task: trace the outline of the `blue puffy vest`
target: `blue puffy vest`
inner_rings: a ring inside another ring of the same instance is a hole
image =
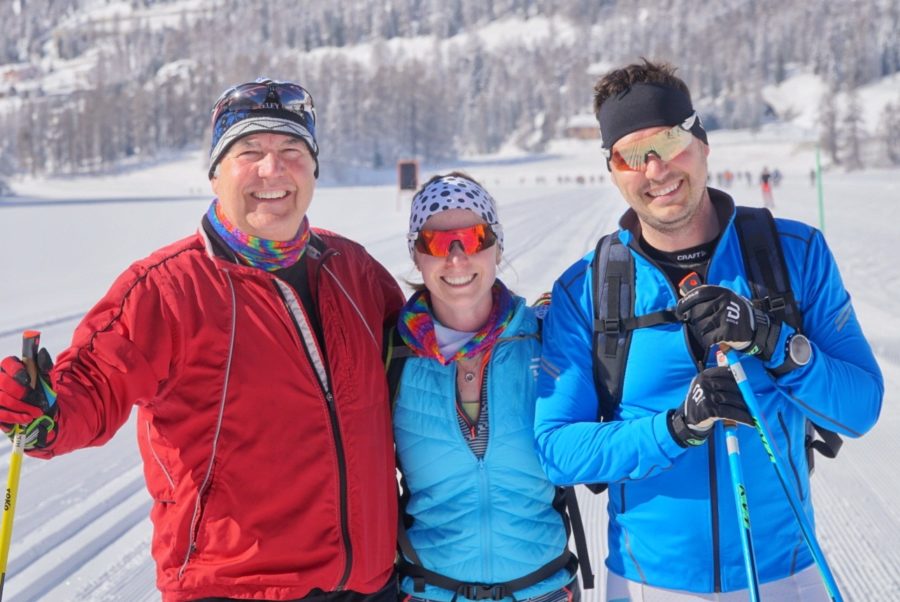
[[[456,422],[456,363],[442,366],[437,360],[411,357],[405,363],[394,408],[393,421],[398,460],[411,496],[405,510],[414,522],[406,532],[424,567],[461,581],[485,583],[505,582],[524,576],[560,556],[568,542],[562,517],[552,504],[557,490],[542,470],[535,447],[533,429],[536,381],[540,351],[537,321],[531,309],[518,297],[514,317],[494,347],[487,367],[489,442],[483,459],[475,457]],[[515,593],[520,600],[558,589],[573,579],[564,568],[540,583]],[[434,600],[451,600],[454,593],[428,584],[425,591],[414,595]],[[402,591],[414,594],[412,579],[402,579]]]

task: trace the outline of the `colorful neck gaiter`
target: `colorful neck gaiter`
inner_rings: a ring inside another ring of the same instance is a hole
[[[472,357],[492,346],[502,333],[512,318],[514,311],[513,297],[503,283],[497,280],[492,288],[492,309],[486,322],[464,346],[451,358],[445,358],[440,351],[434,329],[434,321],[430,306],[430,294],[424,289],[414,294],[402,309],[398,321],[398,331],[404,341],[418,357],[434,358],[444,366],[461,358]]]
[[[310,230],[307,217],[305,216],[295,237],[287,241],[272,241],[244,233],[228,220],[217,198],[210,206],[208,211],[207,216],[215,231],[234,252],[245,262],[251,266],[272,272],[295,264],[304,254],[310,235]]]

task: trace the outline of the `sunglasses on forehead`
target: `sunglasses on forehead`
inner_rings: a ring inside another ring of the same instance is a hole
[[[499,224],[477,224],[469,227],[447,230],[432,230],[424,229],[409,235],[410,239],[414,241],[414,248],[424,254],[439,257],[445,257],[449,256],[452,245],[458,242],[466,255],[472,255],[491,247],[498,241],[494,228],[499,228]]]
[[[264,80],[238,85],[226,90],[215,103],[212,113],[212,122],[214,130],[221,123],[229,121],[221,118],[229,113],[244,113],[253,111],[276,110],[293,113],[312,135],[315,136],[316,113],[311,95],[301,86],[294,83],[269,80]]]
[[[631,141],[627,143],[616,142],[611,149],[606,150],[607,167],[619,171],[646,171],[648,158],[653,155],[664,161],[669,161],[675,158],[687,149],[690,145],[694,136],[690,130],[694,125],[698,116],[694,113],[682,123],[648,136]]]

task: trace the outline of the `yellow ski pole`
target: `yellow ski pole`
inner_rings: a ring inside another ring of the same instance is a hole
[[[22,461],[24,453],[25,435],[21,426],[15,425],[12,432],[13,436],[13,449],[11,454],[9,471],[4,499],[2,522],[0,522],[0,601],[2,601],[3,588],[5,584],[5,579],[15,511]],[[40,332],[36,331],[26,331],[23,335],[23,358],[32,388],[38,386],[37,352],[39,348]]]

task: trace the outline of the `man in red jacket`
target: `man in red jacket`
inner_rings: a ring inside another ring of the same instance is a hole
[[[165,601],[252,599],[330,602],[395,602],[397,593],[393,572],[397,508],[394,459],[382,358],[382,325],[393,321],[404,299],[393,277],[357,244],[325,231],[310,228],[306,216],[318,173],[314,103],[306,90],[294,83],[259,80],[226,90],[214,106],[210,177],[215,197],[196,235],[172,244],[133,264],[76,328],[71,347],[59,354],[55,368],[45,350],[37,358],[44,386],[31,387],[21,360],[10,356],[0,362],[0,423],[25,425],[28,453],[45,458],[109,441],[137,405],[139,445],[153,505],[153,555],[157,564],[157,583]]]

